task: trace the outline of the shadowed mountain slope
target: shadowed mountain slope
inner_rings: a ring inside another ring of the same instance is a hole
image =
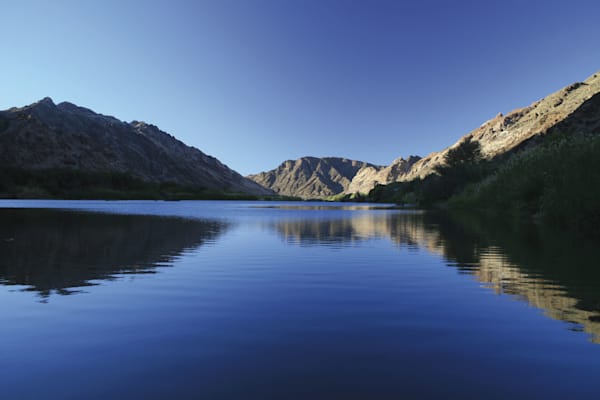
[[[88,109],[66,102],[56,105],[49,97],[28,106],[0,111],[0,166],[5,167],[37,170],[54,169],[71,169],[88,172],[113,172],[124,173],[149,182],[168,182],[219,190],[257,194],[270,194],[270,191],[243,177],[214,158],[193,147],[187,145],[153,125],[137,121],[127,123],[110,116],[98,114]]]

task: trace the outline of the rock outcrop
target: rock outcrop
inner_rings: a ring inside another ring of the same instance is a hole
[[[366,167],[360,170],[354,177],[344,192],[348,194],[359,193],[367,193],[377,184],[386,184],[396,181],[409,172],[414,164],[422,158],[418,156],[411,156],[406,159],[400,158],[393,161],[389,166],[382,168]]]
[[[232,170],[213,157],[185,144],[151,124],[136,121],[128,123],[67,102],[55,104],[49,97],[28,106],[0,111],[0,166],[28,169],[74,169],[91,172],[122,172],[149,182],[168,182],[220,190],[261,194],[272,194],[271,190],[266,189]]]
[[[467,140],[473,140],[479,142],[483,158],[490,159],[509,152],[523,145],[528,142],[544,136],[549,130],[559,125],[600,93],[600,71],[583,82],[574,83],[534,103],[527,107],[515,110],[506,115],[500,114],[484,123],[479,127],[462,137],[453,145],[439,152],[432,153],[415,163],[407,173],[399,176],[398,181],[408,181],[418,178],[422,178],[434,172],[436,167],[444,163],[444,158],[450,149]],[[570,121],[571,126],[577,121]]]
[[[287,160],[274,170],[248,176],[252,180],[263,186],[272,190],[281,195],[294,196],[304,198],[323,198],[339,194],[344,192],[358,173],[365,169],[376,171],[383,169],[383,167],[364,162],[334,157],[317,158],[313,157],[303,157],[297,160]]]

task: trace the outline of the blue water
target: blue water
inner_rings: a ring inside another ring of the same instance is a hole
[[[385,209],[362,204],[192,201],[173,202],[35,201],[1,201],[0,216],[0,399],[313,399],[484,398],[596,398],[600,388],[600,276],[596,244],[548,234],[532,228],[505,227],[484,221],[454,219],[429,213]]]

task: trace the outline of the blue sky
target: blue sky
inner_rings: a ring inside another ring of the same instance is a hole
[[[371,1],[287,0],[151,1],[19,1],[2,3],[0,21],[0,109],[24,105],[50,95],[56,102],[69,101],[127,121],[145,120],[215,157],[244,175],[274,168],[283,161],[306,155],[346,157],[385,165],[400,156],[424,155],[445,147],[492,116],[530,103],[574,81],[583,80],[600,69],[600,1]]]

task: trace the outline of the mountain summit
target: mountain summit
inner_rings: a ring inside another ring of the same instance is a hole
[[[322,198],[335,195],[345,191],[359,171],[367,168],[379,171],[383,167],[360,161],[345,159],[347,158],[329,157],[320,158],[314,157],[303,157],[296,160],[288,160],[284,162],[275,169],[257,174],[247,176],[251,179],[265,187],[273,190],[278,194],[308,198]]]
[[[115,172],[124,173],[148,182],[168,182],[211,189],[256,194],[273,194],[270,190],[264,188],[227,167],[215,158],[187,145],[153,125],[137,121],[127,123],[110,116],[99,114],[89,109],[66,102],[56,104],[47,97],[28,106],[0,111],[0,165],[5,168],[14,168],[30,170],[61,169],[73,169],[88,172]]]

